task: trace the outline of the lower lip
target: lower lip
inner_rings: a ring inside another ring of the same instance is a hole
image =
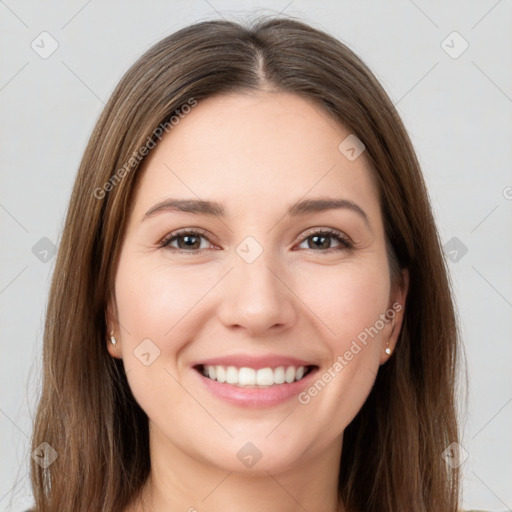
[[[255,408],[260,408],[276,406],[287,401],[301,393],[311,382],[319,368],[315,368],[301,380],[290,383],[275,385],[265,388],[245,388],[225,383],[221,383],[217,381],[207,378],[195,369],[193,371],[210,392],[221,399],[227,402],[240,407]]]

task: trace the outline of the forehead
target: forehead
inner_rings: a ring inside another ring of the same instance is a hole
[[[168,196],[217,200],[225,204],[227,216],[240,214],[259,205],[268,208],[291,204],[302,198],[321,196],[339,197],[363,203],[370,215],[378,215],[377,191],[364,153],[352,162],[340,151],[339,146],[350,134],[349,130],[335,121],[319,106],[295,94],[279,92],[251,92],[226,94],[202,100],[176,123],[151,152],[145,160],[137,193],[136,210],[147,208]]]

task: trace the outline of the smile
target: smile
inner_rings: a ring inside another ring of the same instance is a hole
[[[224,383],[244,388],[267,388],[273,386],[292,383],[301,380],[311,372],[315,367],[311,365],[305,366],[279,366],[275,368],[267,367],[257,369],[249,367],[243,367],[216,365],[208,365],[197,365],[195,369],[207,378],[220,383]]]
[[[313,363],[314,359],[303,359],[284,354],[258,354],[238,353],[214,357],[192,362],[191,368],[198,381],[199,389],[204,391],[220,400],[237,407],[248,408],[266,408],[278,406],[296,398],[312,381],[319,370],[319,366]]]

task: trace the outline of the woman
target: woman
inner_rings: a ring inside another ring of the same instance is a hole
[[[33,434],[33,450],[42,450],[42,459],[33,458],[31,474],[37,511],[271,511],[458,511],[459,502],[458,464],[446,464],[446,449],[458,440],[454,392],[459,340],[446,268],[418,160],[394,106],[369,69],[344,44],[324,33],[292,18],[257,20],[250,29],[229,21],[207,21],[187,27],[157,43],[130,68],[113,93],[92,134],[74,186],[51,287],[44,339],[44,382]]]

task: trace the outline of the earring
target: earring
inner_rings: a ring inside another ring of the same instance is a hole
[[[388,356],[391,355],[392,351],[390,347],[389,346],[389,342],[388,340],[387,346],[385,350],[385,352]],[[393,317],[392,328],[392,333],[394,332],[395,326],[395,317]]]
[[[112,335],[114,334],[112,330],[111,334],[110,341],[113,346],[115,346],[117,342],[116,338]]]

